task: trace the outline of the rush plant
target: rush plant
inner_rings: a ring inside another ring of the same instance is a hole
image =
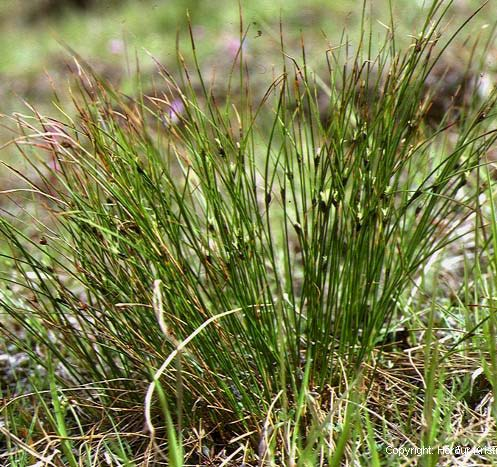
[[[205,81],[192,36],[193,59],[190,67],[178,51],[180,67],[173,72],[157,63],[157,93],[133,99],[111,87],[78,58],[78,84],[73,92],[75,109],[56,120],[36,114],[15,116],[19,134],[14,142],[31,168],[20,177],[43,211],[25,226],[6,214],[0,220],[0,233],[9,245],[1,306],[23,330],[23,339],[8,335],[51,375],[49,392],[56,410],[52,420],[67,462],[77,462],[68,442],[71,432],[84,433],[81,423],[99,423],[102,430],[131,432],[145,426],[146,439],[174,465],[181,465],[189,450],[181,444],[200,426],[221,444],[233,439],[244,439],[246,456],[285,459],[289,466],[301,456],[302,465],[318,465],[318,457],[339,466],[349,439],[356,437],[360,391],[367,391],[361,368],[387,339],[405,309],[399,306],[431,257],[459,238],[484,185],[475,183],[473,175],[497,137],[491,123],[497,93],[481,94],[478,81],[469,79],[445,117],[435,123],[428,118],[436,89],[425,86],[454,37],[441,34],[446,5],[435,0],[420,31],[405,50],[398,47],[392,24],[382,45],[375,48],[364,22],[363,34],[354,51],[345,40],[325,53],[326,72],[316,75],[307,64],[305,47],[298,58],[288,55],[281,42],[281,72],[265,92],[253,87],[241,46],[222,92]],[[324,397],[333,388],[344,394],[343,424],[327,435],[333,414],[322,420],[312,406],[317,394]],[[57,397],[57,391],[69,390],[72,400],[91,401],[71,415]],[[372,422],[368,418],[366,444],[374,446]],[[113,452],[128,452],[126,445],[111,441]],[[137,435],[133,449],[144,440]]]

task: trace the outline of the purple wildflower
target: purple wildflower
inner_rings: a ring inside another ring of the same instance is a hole
[[[167,121],[173,124],[177,124],[180,120],[181,114],[184,112],[185,108],[183,103],[181,99],[177,98],[172,101],[172,102],[169,106],[167,113],[168,118]]]
[[[111,53],[115,55],[119,55],[123,53],[125,48],[123,40],[119,39],[113,39],[108,42],[108,49]]]

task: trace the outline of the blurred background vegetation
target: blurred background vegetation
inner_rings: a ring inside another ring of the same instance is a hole
[[[138,58],[142,71],[153,70],[153,63],[148,53],[167,66],[176,62],[176,39],[178,32],[182,51],[188,51],[185,42],[189,41],[186,11],[189,11],[197,48],[206,66],[228,64],[237,50],[239,39],[239,8],[236,0],[217,0],[213,2],[188,0],[0,0],[0,42],[2,46],[0,57],[0,98],[3,114],[22,109],[21,99],[25,99],[36,106],[50,104],[53,84],[59,90],[64,89],[64,79],[69,71],[70,55],[65,47],[70,47],[88,61],[103,75],[126,87],[132,85],[128,82]],[[241,0],[245,28],[250,28],[245,43],[247,53],[256,55],[261,73],[270,69],[272,64],[278,61],[279,27],[280,17],[286,34],[286,45],[292,53],[299,49],[300,32],[305,40],[307,52],[311,60],[316,58],[322,62],[325,50],[342,42],[341,37],[345,28],[350,35],[358,31],[362,8],[361,3],[348,0],[249,0]],[[407,40],[426,9],[423,0],[395,0],[392,5],[395,26]],[[367,5],[374,28],[382,35],[390,17],[389,0],[376,0]],[[457,0],[452,7],[452,13],[457,23],[471,14],[482,2],[475,0]],[[477,20],[482,25],[488,15],[480,15]],[[487,5],[487,11],[491,11],[492,5]]]

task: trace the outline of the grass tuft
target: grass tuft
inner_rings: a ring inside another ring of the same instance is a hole
[[[28,447],[9,423],[9,442],[23,450],[23,461],[9,443],[9,457],[25,464],[28,456],[75,465],[120,462],[130,466],[139,459],[176,466],[205,462],[257,462],[261,465],[341,465],[344,461],[382,464],[387,443],[409,443],[427,447],[447,441],[448,407],[456,400],[461,411],[465,403],[450,387],[443,362],[463,351],[469,333],[446,348],[440,340],[441,322],[450,320],[451,308],[437,304],[436,271],[440,259],[467,235],[481,235],[473,220],[490,212],[492,228],[484,247],[490,257],[496,248],[494,203],[479,206],[482,195],[492,200],[492,177],[478,178],[497,137],[494,118],[497,90],[482,94],[478,80],[467,79],[462,100],[452,96],[451,108],[438,120],[432,116],[435,88],[427,86],[442,58],[467,21],[454,34],[442,32],[449,4],[436,0],[427,11],[425,24],[404,50],[398,46],[393,25],[378,47],[365,20],[355,49],[346,41],[325,51],[326,72],[312,72],[303,41],[299,58],[286,51],[281,33],[281,65],[265,93],[253,84],[243,45],[247,32],[240,20],[240,47],[224,87],[206,80],[190,27],[193,60],[190,64],[178,50],[178,69],[172,71],[157,63],[158,88],[153,96],[131,97],[116,90],[77,56],[73,110],[62,110],[58,120],[37,114],[12,116],[18,135],[14,143],[30,168],[23,174],[8,166],[24,184],[4,196],[31,193],[39,211],[23,225],[7,213],[0,219],[0,234],[9,247],[2,276],[6,292],[0,295],[0,304],[23,336],[5,330],[5,335],[28,355],[30,363],[48,376],[35,382],[39,413],[28,433],[35,443]],[[394,365],[410,368],[399,388],[397,407],[374,406],[375,390],[399,377],[389,372]],[[495,388],[495,323],[490,314],[485,323],[491,360],[482,369]],[[402,418],[404,409],[411,414],[412,436],[396,432],[394,419]],[[422,338],[421,348],[406,350],[412,337]],[[407,321],[419,327],[398,340]],[[435,455],[424,458],[426,465],[435,465],[440,459]],[[470,62],[467,71],[477,76],[477,66]],[[34,450],[51,439],[42,453]],[[495,298],[489,288],[489,308]]]

